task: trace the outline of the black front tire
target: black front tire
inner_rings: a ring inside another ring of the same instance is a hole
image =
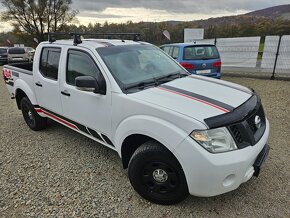
[[[38,131],[43,129],[46,128],[47,124],[47,118],[42,117],[38,115],[30,101],[27,97],[23,97],[20,104],[21,106],[22,114],[26,123],[29,127],[31,129],[35,131]]]
[[[141,146],[135,151],[130,160],[129,165],[128,172],[130,181],[134,189],[138,193],[144,198],[154,203],[166,205],[176,204],[184,200],[189,195],[188,188],[185,176],[182,168],[178,161],[172,153],[163,146],[157,142],[153,141],[148,141]]]

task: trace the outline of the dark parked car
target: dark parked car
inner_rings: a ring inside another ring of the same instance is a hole
[[[5,64],[8,62],[8,58],[7,55],[8,57],[7,50],[8,52],[8,47],[0,47],[0,64]]]
[[[215,45],[213,44],[186,43],[177,43],[175,44],[169,44],[161,46],[160,48],[169,55],[176,60],[186,69],[191,73],[201,75],[207,76],[215,78],[221,78],[221,61],[219,53]]]

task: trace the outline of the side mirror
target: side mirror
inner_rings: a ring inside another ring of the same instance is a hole
[[[100,89],[99,85],[96,79],[91,76],[80,76],[75,78],[75,84],[77,89],[83,91],[99,93]]]

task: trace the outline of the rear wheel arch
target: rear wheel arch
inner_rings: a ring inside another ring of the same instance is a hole
[[[15,93],[15,97],[18,109],[21,109],[21,102],[22,98],[27,97],[28,97],[26,93],[21,89],[19,88],[20,89],[16,89]]]
[[[38,131],[43,129],[46,128],[47,124],[47,119],[48,118],[39,116],[39,114],[35,111],[34,106],[30,101],[28,97],[27,96],[20,99],[21,110],[23,115],[23,117],[26,123],[29,127],[31,129],[35,131]]]

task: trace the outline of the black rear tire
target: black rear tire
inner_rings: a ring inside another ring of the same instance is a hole
[[[47,124],[47,118],[42,117],[38,115],[30,101],[27,97],[23,97],[20,104],[21,106],[22,114],[26,123],[29,127],[31,129],[35,131],[38,131],[43,129],[46,128]]]
[[[182,168],[178,161],[172,153],[163,146],[157,142],[153,141],[148,141],[141,146],[135,151],[130,160],[129,165],[128,172],[130,181],[134,189],[138,193],[144,198],[154,203],[166,205],[176,204],[184,200],[189,195],[188,188],[185,176]]]

